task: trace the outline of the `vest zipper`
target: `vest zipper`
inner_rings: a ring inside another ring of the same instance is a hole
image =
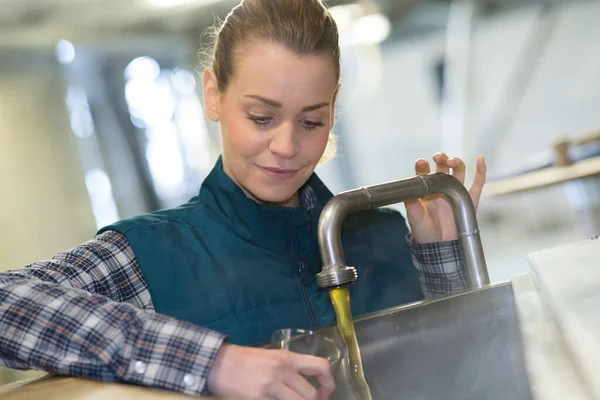
[[[299,277],[301,289],[304,301],[311,319],[312,329],[317,329],[317,322],[312,305],[310,301],[306,286],[305,287],[306,279],[306,269],[304,263],[300,261],[299,266]]]
[[[306,286],[308,280],[306,276],[306,268],[304,262],[300,260],[298,252],[298,242],[297,233],[295,229],[293,230],[294,242],[294,248],[295,258],[298,264],[298,268],[299,282],[303,299],[310,317],[311,322],[312,326],[311,329],[316,329],[318,325],[316,317],[313,309],[310,300]]]

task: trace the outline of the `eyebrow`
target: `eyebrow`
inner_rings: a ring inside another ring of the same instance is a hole
[[[282,104],[280,102],[273,100],[268,99],[261,96],[255,95],[245,95],[245,97],[252,98],[260,101],[270,106],[277,108],[282,108]],[[303,108],[302,111],[304,112],[313,111],[330,105],[330,103],[329,103],[323,102],[325,103],[319,103],[309,106]]]

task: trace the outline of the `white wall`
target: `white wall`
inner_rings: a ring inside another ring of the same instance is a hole
[[[86,192],[63,102],[61,79],[56,68],[34,62],[25,57],[20,61],[9,65],[11,56],[3,56],[0,68],[0,194],[1,201],[0,214],[0,270],[20,267],[31,262],[54,255],[57,251],[69,248],[93,234],[94,225]]]

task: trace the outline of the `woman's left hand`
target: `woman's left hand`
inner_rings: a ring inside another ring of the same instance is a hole
[[[453,212],[449,202],[443,195],[436,195],[416,200],[406,203],[407,217],[415,243],[430,243],[456,240],[458,236],[454,220]],[[450,173],[464,185],[466,166],[460,158],[450,158],[444,153],[436,153],[433,157],[436,167],[436,172]],[[476,172],[472,185],[469,190],[470,195],[476,211],[486,179],[486,165],[483,157],[477,157]],[[415,162],[415,171],[417,175],[425,175],[430,173],[429,161],[420,159]]]

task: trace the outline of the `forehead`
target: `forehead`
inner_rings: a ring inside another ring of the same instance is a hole
[[[248,92],[281,98],[284,94],[286,98],[295,97],[323,97],[329,99],[337,87],[337,82],[333,58],[329,55],[320,53],[312,54],[296,54],[280,44],[266,41],[248,41],[240,46],[233,57],[234,65],[230,88],[235,91]]]

